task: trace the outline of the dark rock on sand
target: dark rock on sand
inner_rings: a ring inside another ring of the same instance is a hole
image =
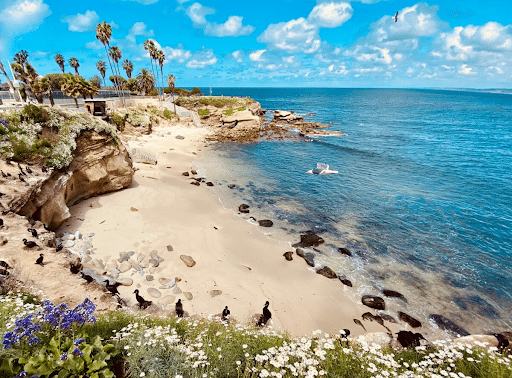
[[[399,298],[405,300],[405,297],[400,293],[396,291],[384,289],[383,291],[382,289],[382,294],[388,297]]]
[[[314,267],[314,254],[310,252],[306,252],[308,253],[304,253],[304,255],[298,255],[302,257],[304,257],[303,258],[309,266]]]
[[[397,323],[397,321],[391,316],[387,314],[382,314],[380,315],[384,321],[387,321],[391,323]]]
[[[249,213],[249,205],[245,204],[241,204],[239,207],[239,212],[242,213]]]
[[[233,189],[237,187],[236,186],[235,184],[229,184],[228,187],[229,189]]]
[[[367,312],[362,314],[362,319],[366,321],[373,321],[374,319],[374,315],[369,312]]]
[[[307,247],[317,246],[324,242],[324,239],[313,233],[309,233],[301,235],[300,236],[300,242],[298,243],[293,244],[292,247],[309,248]]]
[[[328,266],[324,266],[324,267],[316,271],[317,274],[320,274],[328,278],[332,279],[336,279],[337,277],[336,273],[330,268]]]
[[[193,169],[192,168],[191,173],[192,175],[196,175],[197,173],[197,171]]]
[[[398,334],[397,339],[402,346],[402,347],[407,348],[412,347],[416,347],[420,346],[420,341],[421,339],[425,340],[425,338],[419,333],[413,333],[410,331],[399,331]]]
[[[192,181],[191,184],[191,185],[200,186],[200,182],[196,181]]]
[[[188,177],[189,176],[189,172],[184,172],[183,171],[182,176],[184,176]]]
[[[167,245],[166,247],[169,252],[173,251],[173,249],[172,245]]]
[[[438,327],[455,335],[462,336],[466,336],[471,335],[466,330],[456,324],[456,323],[449,319],[441,315],[437,314],[431,314],[430,316],[429,314],[429,319],[433,321]]]
[[[273,222],[270,220],[260,220],[258,221],[259,225],[259,226],[264,227],[271,227],[273,226]]]
[[[213,186],[215,185],[211,182],[206,182],[206,185],[209,186]]]
[[[348,256],[352,256],[352,253],[348,249],[344,247],[340,247],[339,249],[338,247],[338,252],[339,252]]]
[[[364,295],[362,298],[362,303],[367,306],[378,310],[385,310],[385,301],[381,297],[369,295]]]
[[[398,314],[399,320],[400,320],[409,324],[410,326],[414,328],[421,327],[421,325],[422,325],[420,321],[405,313],[399,311]]]
[[[300,257],[304,258],[305,256],[305,252],[304,250],[300,248],[296,248],[296,254]]]
[[[293,259],[293,252],[289,251],[287,252],[285,252],[283,256],[284,256],[287,261],[292,261]]]
[[[185,137],[180,135],[179,135],[175,137],[176,139],[181,140],[185,139]]]
[[[349,280],[344,276],[338,276],[338,279],[345,285],[351,287],[353,287],[352,282]]]

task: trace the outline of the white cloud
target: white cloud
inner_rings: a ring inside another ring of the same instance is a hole
[[[463,64],[459,67],[458,73],[464,75],[476,74],[472,71],[472,67],[467,66],[469,65]]]
[[[260,50],[255,51],[249,55],[249,59],[252,61],[258,62],[259,61],[263,61],[262,56],[262,54],[266,52],[266,50],[264,49]]]
[[[51,11],[48,5],[41,0],[17,0],[4,2],[3,9],[0,13],[0,24],[2,28],[2,34],[8,34],[14,36],[24,34],[32,30],[36,30],[46,17],[50,15]]]
[[[179,4],[182,4],[189,1],[191,0],[177,0]]]
[[[311,12],[308,17],[308,21],[313,24],[317,25],[318,27],[333,28],[338,27],[351,18],[353,10],[349,3],[342,3],[330,2],[328,3],[322,3],[315,6]]]
[[[297,52],[301,51],[307,53],[311,53],[315,52],[320,48],[321,42],[318,33],[318,27],[310,23],[305,18],[301,18],[276,24],[270,24],[267,28],[257,39],[258,42],[266,43],[269,49],[283,50],[290,52]]]
[[[212,50],[203,48],[202,50],[192,55],[191,59],[186,63],[186,68],[204,68],[208,66],[214,65],[217,61],[217,59],[214,54]]]
[[[188,17],[192,20],[194,27],[203,29],[206,35],[221,37],[225,37],[229,36],[233,37],[250,35],[256,29],[250,25],[242,25],[243,17],[239,16],[229,16],[227,22],[220,24],[213,22],[209,22],[205,17],[215,13],[215,9],[206,7],[199,3],[196,2],[189,7],[185,11]]]
[[[88,10],[83,14],[78,13],[77,15],[64,17],[62,21],[68,24],[68,30],[75,32],[80,32],[93,31],[99,21],[99,17],[97,13],[93,11]]]
[[[143,22],[137,22],[133,24],[133,25],[129,30],[128,34],[126,38],[129,42],[134,43],[136,42],[136,36],[141,36],[150,37],[154,36],[154,32],[151,28],[151,30],[147,30],[147,25]],[[162,47],[158,47],[159,49]]]
[[[103,44],[99,41],[97,40],[93,40],[95,41],[87,42],[85,45],[86,48],[89,49],[93,50],[102,49],[104,48]]]
[[[166,56],[166,61],[175,61],[179,63],[183,63],[189,59],[190,59],[191,55],[192,55],[190,51],[184,49],[182,45],[180,44],[176,48],[168,47],[164,47],[163,50]]]
[[[137,2],[144,5],[148,5],[153,4],[159,1],[160,0],[122,0],[124,1],[128,1]]]
[[[231,53],[232,58],[234,58],[236,62],[241,63],[243,60],[243,52],[242,50],[238,50]]]

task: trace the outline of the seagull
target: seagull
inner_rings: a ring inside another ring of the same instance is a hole
[[[38,246],[35,242],[31,241],[27,241],[27,239],[23,239],[23,241],[24,245],[28,248],[32,248],[37,246],[38,248]]]
[[[36,264],[43,266],[44,266],[43,261],[44,255],[42,254],[41,253],[39,259],[38,257],[35,263]]]
[[[395,23],[397,22],[398,16],[398,11],[397,11],[394,17]]]
[[[178,317],[183,317],[184,312],[183,308],[183,304],[181,303],[181,299],[178,299],[178,300],[175,305],[175,310]]]
[[[225,306],[225,308],[222,312],[222,320],[227,320],[227,319],[230,315],[230,309],[229,311],[228,306]]]

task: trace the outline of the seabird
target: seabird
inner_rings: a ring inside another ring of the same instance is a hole
[[[70,269],[71,273],[76,274],[78,274],[80,271],[82,266],[80,265],[82,264],[79,264],[75,265],[74,263],[70,263]]]
[[[413,333],[410,331],[401,331],[397,333],[397,339],[402,346],[402,347],[406,348],[411,347],[415,347],[420,346],[420,341],[421,339],[426,340],[420,333]]]
[[[395,21],[396,24],[398,17],[398,11],[397,11],[394,17]]]
[[[510,343],[509,342],[507,338],[502,334],[498,334],[494,333],[493,336],[495,336],[498,341],[498,347],[497,345],[498,352],[502,353],[506,347],[508,347]]]
[[[227,320],[227,319],[230,315],[230,309],[229,311],[228,306],[225,306],[224,310],[222,312],[222,320]]]
[[[260,318],[257,324],[257,325],[261,327],[265,325],[271,317],[271,313],[268,309],[269,303],[267,300],[263,309],[263,313]]]
[[[27,165],[26,168],[25,167],[27,173],[32,174],[32,171]]]
[[[3,276],[8,276],[9,274],[9,272],[5,269],[0,269],[0,275]]]
[[[28,248],[39,247],[35,242],[31,241],[27,241],[27,239],[23,239],[23,241],[24,245]]]
[[[6,269],[9,269],[10,267],[8,263],[2,260],[1,262],[0,260],[0,266]]]
[[[28,228],[27,231],[31,232],[32,236],[35,238],[39,237],[38,236],[37,232],[36,230],[32,228]]]
[[[26,174],[23,170],[19,163],[18,162],[18,167],[22,175],[26,175]]]
[[[2,220],[0,217],[0,226],[1,228],[4,224],[3,218]]]
[[[22,176],[21,173],[18,175],[20,181],[25,182],[26,182]]]
[[[48,168],[46,166],[42,166],[41,170],[42,168],[42,172],[48,172]]]
[[[56,252],[58,252],[62,250],[63,248],[63,247],[62,243],[58,243],[57,247],[56,248]]]
[[[136,299],[139,304],[139,309],[145,309],[150,306],[152,302],[150,301],[146,301],[143,297],[139,295],[139,291],[137,288],[134,292],[136,295]]]
[[[9,176],[2,170],[1,169],[1,173],[4,178],[7,178]]]
[[[82,278],[88,282],[86,283],[90,283],[94,280],[91,276],[87,275],[85,275],[82,271],[81,276]]]
[[[181,299],[178,299],[178,300],[175,305],[175,311],[177,316],[181,318],[182,317],[183,317],[184,312],[183,308],[183,304],[181,303]]]
[[[43,266],[44,266],[43,261],[44,255],[42,254],[41,253],[39,259],[38,257],[35,263],[36,264]]]
[[[120,294],[117,289],[117,287],[121,284],[119,283],[110,284],[109,281],[109,280],[106,280],[106,289],[112,293],[113,295],[117,294],[120,295]]]

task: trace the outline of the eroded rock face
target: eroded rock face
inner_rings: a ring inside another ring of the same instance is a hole
[[[124,145],[120,144],[116,146],[109,136],[91,131],[77,138],[77,147],[74,153],[75,157],[65,170],[53,171],[49,177],[34,184],[33,190],[28,191],[25,196],[20,196],[9,206],[11,210],[25,216],[42,221],[50,229],[55,230],[66,220],[71,216],[68,207],[90,197],[118,190],[126,187],[131,184],[134,172],[131,159]]]

